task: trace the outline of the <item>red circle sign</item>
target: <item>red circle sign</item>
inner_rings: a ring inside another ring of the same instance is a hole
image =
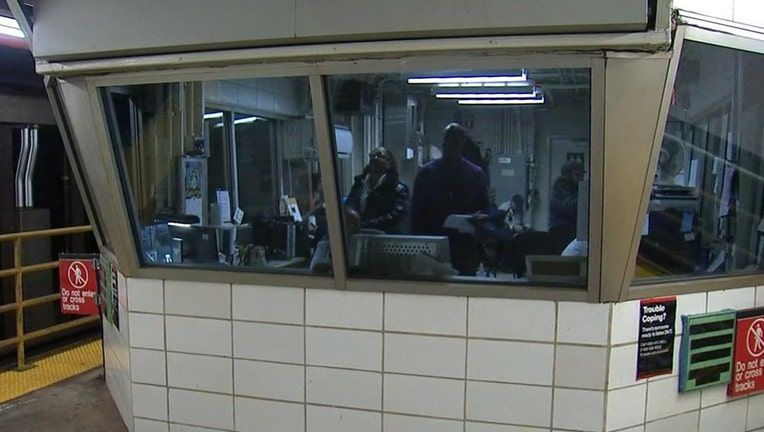
[[[746,342],[748,353],[754,357],[758,357],[764,354],[764,318],[757,318],[750,326],[747,332],[746,338]]]
[[[80,289],[84,288],[88,284],[89,278],[89,273],[87,267],[80,261],[73,261],[69,266],[67,270],[67,277],[69,282],[73,288]]]

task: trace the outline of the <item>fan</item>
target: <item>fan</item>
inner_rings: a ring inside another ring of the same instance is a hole
[[[663,141],[658,158],[658,163],[656,177],[656,184],[666,185],[667,184],[674,184],[676,176],[685,169],[687,158],[687,149],[683,142],[677,138],[666,135]]]

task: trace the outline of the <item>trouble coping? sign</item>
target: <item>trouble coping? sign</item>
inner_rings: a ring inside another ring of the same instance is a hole
[[[99,311],[95,301],[97,293],[98,286],[96,266],[96,261],[91,258],[71,258],[59,257],[59,273],[61,301],[61,313],[66,314],[91,315],[98,315]]]

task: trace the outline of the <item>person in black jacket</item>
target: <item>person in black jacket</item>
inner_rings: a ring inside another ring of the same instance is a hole
[[[373,150],[369,155],[369,163],[361,174],[357,176],[345,202],[350,217],[359,219],[351,222],[360,224],[360,228],[374,229],[383,231],[389,234],[401,234],[406,232],[405,224],[408,215],[409,205],[409,189],[399,178],[397,163],[391,151],[382,146]]]
[[[552,186],[549,210],[549,232],[553,234],[558,243],[561,252],[567,244],[575,238],[577,227],[578,187],[579,183],[583,178],[586,172],[582,163],[578,161],[569,160],[562,165],[561,170],[561,174],[554,182]]]

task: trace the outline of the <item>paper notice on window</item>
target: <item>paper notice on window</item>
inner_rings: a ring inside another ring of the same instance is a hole
[[[220,216],[220,223],[231,221],[231,210],[229,194],[227,190],[216,190],[216,200],[218,204],[218,209]]]
[[[187,198],[185,201],[185,214],[190,215],[196,215],[199,219],[199,221],[203,223],[202,214],[202,199],[198,197],[191,198]]]

